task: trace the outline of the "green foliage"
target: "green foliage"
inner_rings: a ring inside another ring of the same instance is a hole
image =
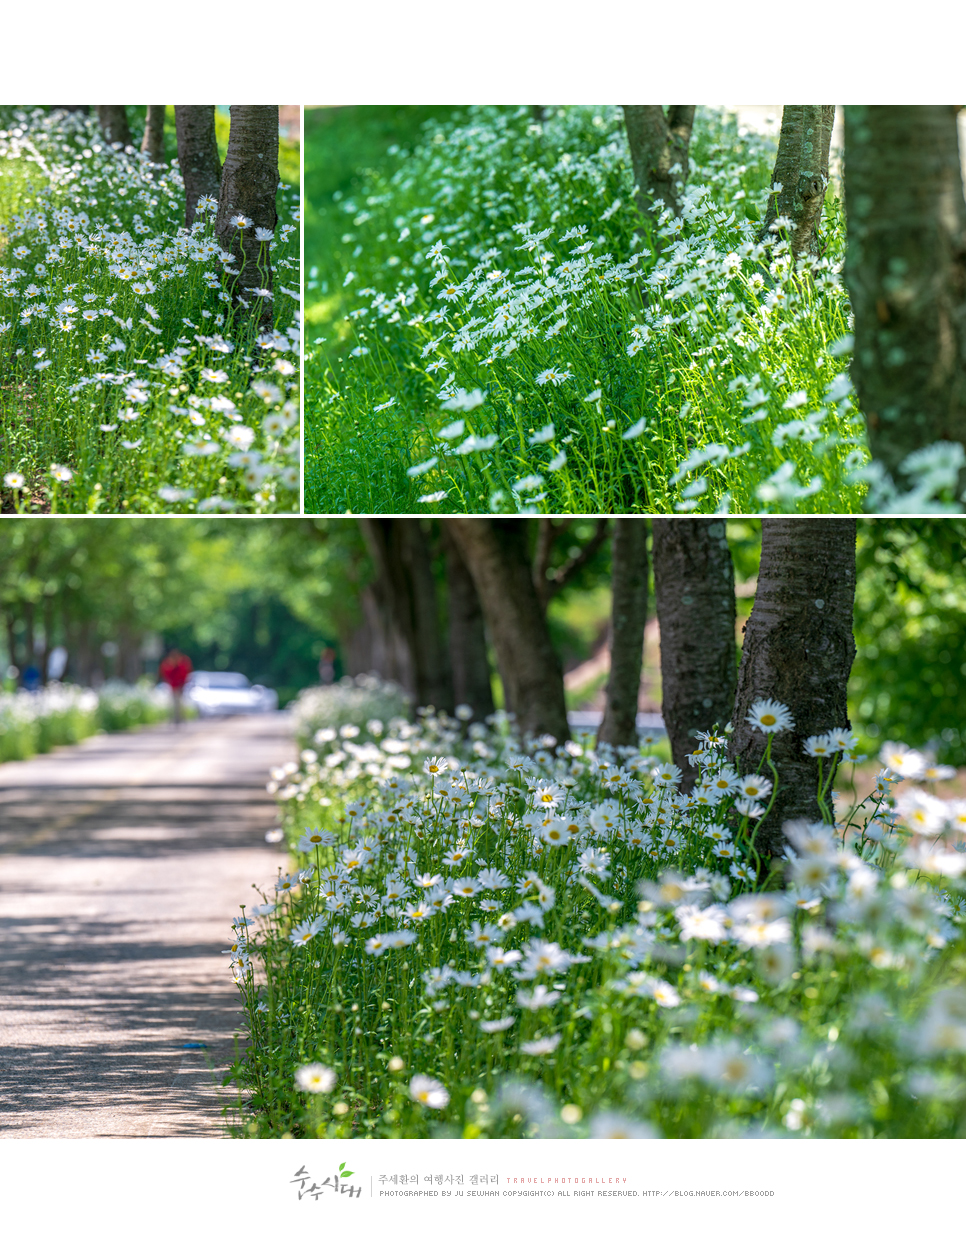
[[[839,277],[844,236],[841,219],[830,205],[825,258],[793,268],[784,242],[765,249],[755,239],[775,153],[767,142],[738,134],[735,120],[704,111],[699,115],[681,220],[643,221],[634,203],[630,163],[618,109],[562,108],[543,126],[533,125],[527,109],[471,109],[467,123],[454,119],[426,126],[421,143],[384,159],[349,191],[330,192],[345,214],[340,243],[329,226],[330,259],[311,280],[328,291],[314,306],[306,364],[306,507],[328,512],[497,511],[524,513],[850,511],[859,509],[865,486],[852,478],[867,458],[862,427],[849,399],[847,305]]]
[[[307,276],[305,282],[306,321],[309,326],[341,320],[350,307],[340,285],[345,274],[338,264],[345,244],[340,239],[345,230],[344,214],[338,204],[361,189],[364,179],[371,174],[383,174],[395,168],[402,153],[418,144],[425,124],[433,119],[446,120],[458,114],[457,110],[449,107],[369,106],[308,108],[304,112],[305,147],[304,170],[306,200],[304,229]]]
[[[318,679],[317,665],[322,648],[339,643],[357,623],[354,584],[367,572],[355,522],[267,518],[256,524],[209,518],[174,518],[162,524],[134,517],[127,519],[6,520],[0,558],[0,646],[7,648],[6,661],[23,668],[33,659],[41,638],[46,651],[62,643],[69,651],[68,679],[89,681],[95,668],[109,674],[134,659],[153,635],[190,653],[196,668],[236,669],[278,690],[282,704]],[[104,658],[103,644],[122,646],[118,658]]]
[[[873,740],[902,739],[915,746],[931,748],[942,763],[966,764],[966,731],[963,726],[966,679],[966,521],[957,518],[921,519],[881,519],[860,524],[857,552],[856,638],[857,654],[849,687],[854,725]]]

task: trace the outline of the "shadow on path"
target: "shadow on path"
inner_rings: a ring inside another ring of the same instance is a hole
[[[0,765],[0,994],[0,1137],[224,1136],[222,1108],[234,1100],[219,1084],[235,1053],[236,1034],[243,1017],[224,950],[240,903],[258,902],[251,883],[269,886],[285,855],[263,839],[276,819],[274,802],[264,789],[268,769],[294,756],[287,716],[276,714],[146,730],[128,735],[101,737],[35,760]]]

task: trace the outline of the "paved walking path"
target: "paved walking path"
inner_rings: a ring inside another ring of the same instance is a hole
[[[270,884],[284,855],[263,838],[276,821],[274,800],[264,791],[268,768],[295,757],[287,716],[279,713],[100,736],[41,758],[0,765],[0,1137],[196,1137],[224,1135],[222,1109],[231,1091],[219,1089],[242,1015],[224,949],[240,902],[258,902],[251,883]],[[186,1043],[207,1043],[207,1050],[186,1048]]]

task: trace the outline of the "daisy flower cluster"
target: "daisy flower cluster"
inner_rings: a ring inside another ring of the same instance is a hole
[[[71,684],[52,682],[37,692],[0,690],[0,762],[25,759],[56,746],[74,743],[99,731],[120,730],[161,721],[170,714],[170,695],[147,682],[130,685],[118,680],[108,680],[96,691]]]
[[[784,239],[758,240],[775,154],[769,140],[738,132],[734,118],[699,109],[679,215],[663,206],[652,220],[641,222],[620,109],[567,107],[538,127],[523,110],[473,109],[468,123],[431,126],[416,151],[399,153],[398,171],[340,204],[347,217],[342,260],[347,339],[338,360],[324,339],[310,347],[309,433],[325,458],[325,479],[309,483],[327,508],[527,513],[607,510],[711,513],[859,510],[868,454],[848,375],[850,314],[841,277],[845,230],[834,196],[828,195],[822,257],[793,261]],[[391,504],[377,504],[369,466],[374,452],[387,460],[383,488],[393,490]]]
[[[14,383],[3,400],[3,497],[21,513],[40,507],[72,512],[277,512],[299,508],[299,211],[297,191],[280,190],[280,223],[275,231],[259,230],[259,244],[275,272],[274,286],[233,307],[230,289],[234,261],[213,236],[217,201],[207,197],[191,230],[183,228],[184,188],[177,166],[152,165],[147,155],[106,143],[92,118],[39,110],[16,112],[10,128],[0,131],[0,359]],[[238,229],[253,225],[239,216]]]
[[[476,724],[464,708],[453,719],[430,712],[350,730],[319,726],[297,763],[272,773],[293,863],[235,924],[230,967],[244,998],[251,1041],[234,1074],[247,1099],[239,1135],[495,1136],[952,1135],[958,1126],[966,1009],[956,973],[964,937],[962,817],[957,809],[925,828],[892,796],[896,772],[885,767],[870,796],[837,820],[788,822],[784,856],[762,861],[754,842],[776,791],[775,781],[728,759],[725,733],[700,735],[689,763],[697,778],[689,792],[658,738],[617,750],[590,740],[519,739],[504,714]],[[809,754],[857,762],[855,740],[844,730],[806,740]],[[792,722],[786,706],[760,700],[748,718],[772,738]],[[325,1092],[306,1102],[304,1081],[316,1065],[331,1071]],[[828,778],[817,794],[834,806]]]
[[[389,720],[408,717],[411,704],[403,689],[396,684],[373,675],[364,674],[353,677],[346,676],[333,685],[304,688],[290,707],[296,736],[307,745],[313,741],[317,730],[323,729],[330,744],[340,735],[346,738],[355,738],[370,723],[378,727]]]

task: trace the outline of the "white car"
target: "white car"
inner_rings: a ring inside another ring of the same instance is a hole
[[[201,717],[245,713],[271,712],[278,709],[278,696],[276,691],[260,685],[251,685],[247,677],[241,673],[196,671],[189,676],[185,686],[184,695],[185,702],[195,708]]]

